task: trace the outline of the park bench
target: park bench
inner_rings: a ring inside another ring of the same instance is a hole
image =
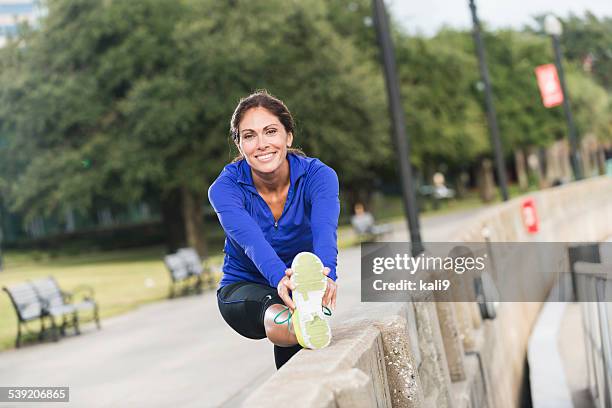
[[[19,348],[21,344],[22,330],[22,325],[29,332],[27,323],[36,320],[40,320],[41,326],[39,334],[39,339],[41,339],[45,331],[44,312],[43,304],[34,290],[30,283],[22,283],[7,287],[2,288],[8,295],[17,315],[18,323],[15,347]]]
[[[186,264],[190,274],[198,279],[200,287],[203,283],[207,283],[209,288],[213,288],[215,285],[213,277],[209,269],[205,267],[203,262],[196,250],[193,248],[182,248],[177,251],[177,255],[181,256]]]
[[[74,328],[76,334],[80,334],[79,323],[79,314],[84,311],[91,312],[94,320],[98,329],[100,328],[98,305],[94,298],[94,292],[92,287],[81,285],[70,292],[62,291],[54,277],[49,277],[38,279],[30,282],[40,299],[44,302],[46,311],[56,326],[55,319],[62,318],[62,324],[58,326],[63,336],[66,328],[70,322]],[[83,293],[81,300],[75,300],[78,293]],[[67,321],[67,316],[72,316],[71,322]]]
[[[169,293],[169,297],[172,298],[176,295],[178,286],[182,286],[180,292],[184,294],[191,292],[201,293],[203,284],[205,281],[211,289],[214,285],[212,274],[204,266],[202,260],[195,249],[189,247],[180,249],[175,253],[164,256],[164,262],[171,276],[171,284]]]
[[[391,224],[376,224],[374,218],[371,213],[367,212],[362,212],[364,213],[352,215],[351,221],[352,227],[359,237],[360,241],[368,242],[371,241],[376,241],[386,235],[391,233],[393,229]]]
[[[41,325],[38,337],[41,341],[46,331],[45,319],[49,321],[53,340],[57,341],[60,334],[65,334],[65,330],[70,322],[78,334],[78,311],[88,308],[93,309],[96,322],[99,328],[98,308],[93,298],[93,290],[90,298],[76,304],[69,303],[72,295],[66,292],[62,292],[54,279],[50,277],[30,282],[26,282],[3,288],[11,300],[18,318],[17,336],[15,345],[18,349],[21,344],[22,328],[29,332],[27,324],[38,319]],[[61,319],[61,324],[57,324],[56,319]]]
[[[171,281],[169,293],[169,298],[174,298],[178,292],[185,294],[192,292],[201,293],[202,280],[201,277],[202,272],[197,272],[198,268],[196,267],[191,255],[180,254],[179,252],[167,255],[164,258],[164,262],[171,276]],[[191,258],[188,260],[185,258]]]
[[[447,202],[455,198],[455,191],[445,186],[422,185],[418,188],[418,192],[421,199],[421,210],[425,210],[425,202],[429,202],[432,209],[435,210],[439,209],[442,202]]]

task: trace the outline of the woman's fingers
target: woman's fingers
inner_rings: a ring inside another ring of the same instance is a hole
[[[292,311],[295,309],[295,305],[288,293],[289,292],[285,289],[284,291],[280,292],[279,291],[279,295],[287,307],[289,307]]]
[[[291,270],[290,268],[285,270],[285,275],[287,278],[287,287],[291,290],[295,290],[295,285],[290,279],[293,274],[292,268]]]
[[[332,289],[332,287],[334,283],[331,279],[328,278],[327,282],[326,289],[322,298],[322,304],[325,306],[329,306],[331,297],[330,297]],[[330,271],[330,267],[324,267],[323,269],[323,273],[325,276],[329,276]]]
[[[283,277],[279,283],[277,290],[279,296],[283,301],[287,307],[289,307],[292,311],[295,309],[295,305],[289,294],[289,290],[291,290],[291,283],[288,277]]]
[[[327,284],[326,289],[323,295],[322,300],[322,304],[323,306],[327,306],[329,304],[328,302],[330,290],[331,285],[330,284],[328,280]]]
[[[333,280],[329,279],[327,283],[327,286],[326,291],[323,297],[323,305],[325,306],[333,309],[334,307],[337,289],[337,285]]]
[[[335,282],[332,282],[329,286],[330,288],[328,296],[327,295],[326,303],[329,308],[332,308],[333,301],[335,297],[336,290],[336,286]]]
[[[334,285],[334,292],[332,298],[331,309],[334,310],[335,310],[336,306],[337,290],[337,285]]]

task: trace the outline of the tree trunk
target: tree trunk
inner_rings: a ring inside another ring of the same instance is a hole
[[[478,178],[477,176],[481,200],[484,202],[489,202],[493,200],[495,192],[495,187],[493,171],[492,167],[492,163],[490,159],[483,159],[480,164],[478,171]]]
[[[573,179],[573,173],[570,160],[570,156],[569,143],[565,138],[562,142],[561,140],[560,149],[561,154],[560,158],[562,165],[561,167],[563,175],[563,179],[569,182]]]
[[[556,141],[546,149],[546,160],[547,164],[546,169],[546,180],[548,184],[553,186],[561,184],[564,178],[562,167],[563,167],[563,157],[562,148],[563,150],[562,142]]]
[[[181,189],[182,195],[182,208],[185,234],[187,245],[193,248],[197,251],[201,258],[205,258],[207,255],[207,250],[206,239],[203,224],[203,215],[202,202],[204,198],[203,193],[196,193],[184,187]]]
[[[592,177],[592,161],[591,150],[589,144],[584,142],[579,146],[579,151],[581,156],[581,160],[582,166],[581,171],[585,178]]]
[[[516,168],[517,179],[519,184],[520,189],[523,191],[527,190],[528,186],[528,179],[526,169],[525,161],[525,157],[523,151],[519,148],[514,151],[515,164]]]
[[[178,249],[186,246],[186,242],[185,223],[183,218],[182,205],[182,199],[181,192],[179,189],[175,189],[162,196],[161,201],[161,211],[164,234],[168,253],[173,253]]]
[[[606,167],[605,150],[604,146],[600,145],[598,149],[597,158],[598,167],[599,175],[605,175],[606,173]]]
[[[455,185],[457,196],[457,198],[463,198],[466,196],[467,192],[467,184],[468,186],[470,176],[469,175],[466,171],[461,171],[456,179]]]

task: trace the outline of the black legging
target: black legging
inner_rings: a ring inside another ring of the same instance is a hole
[[[284,304],[278,295],[276,289],[266,285],[244,281],[230,284],[220,288],[217,292],[218,304],[222,317],[235,331],[245,337],[253,339],[262,339],[266,337],[264,322],[265,311],[273,304]],[[299,351],[302,347],[298,345],[287,347],[282,347],[274,345],[274,358],[277,369],[284,365],[289,359]]]
[[[276,368],[279,369],[295,354],[303,348],[299,344],[294,346],[284,347],[274,345],[274,356],[275,360]]]

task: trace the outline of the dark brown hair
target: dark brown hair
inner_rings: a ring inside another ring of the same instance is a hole
[[[234,111],[230,123],[230,135],[236,146],[239,142],[240,138],[239,129],[239,125],[245,113],[250,109],[260,107],[264,108],[277,117],[287,133],[291,133],[295,136],[294,130],[295,126],[294,120],[290,112],[284,103],[279,99],[270,94],[265,90],[258,90],[250,95],[241,99]],[[304,156],[306,155],[300,149],[292,148],[288,148],[288,152]],[[234,162],[242,159],[244,157],[240,154],[232,161]]]

